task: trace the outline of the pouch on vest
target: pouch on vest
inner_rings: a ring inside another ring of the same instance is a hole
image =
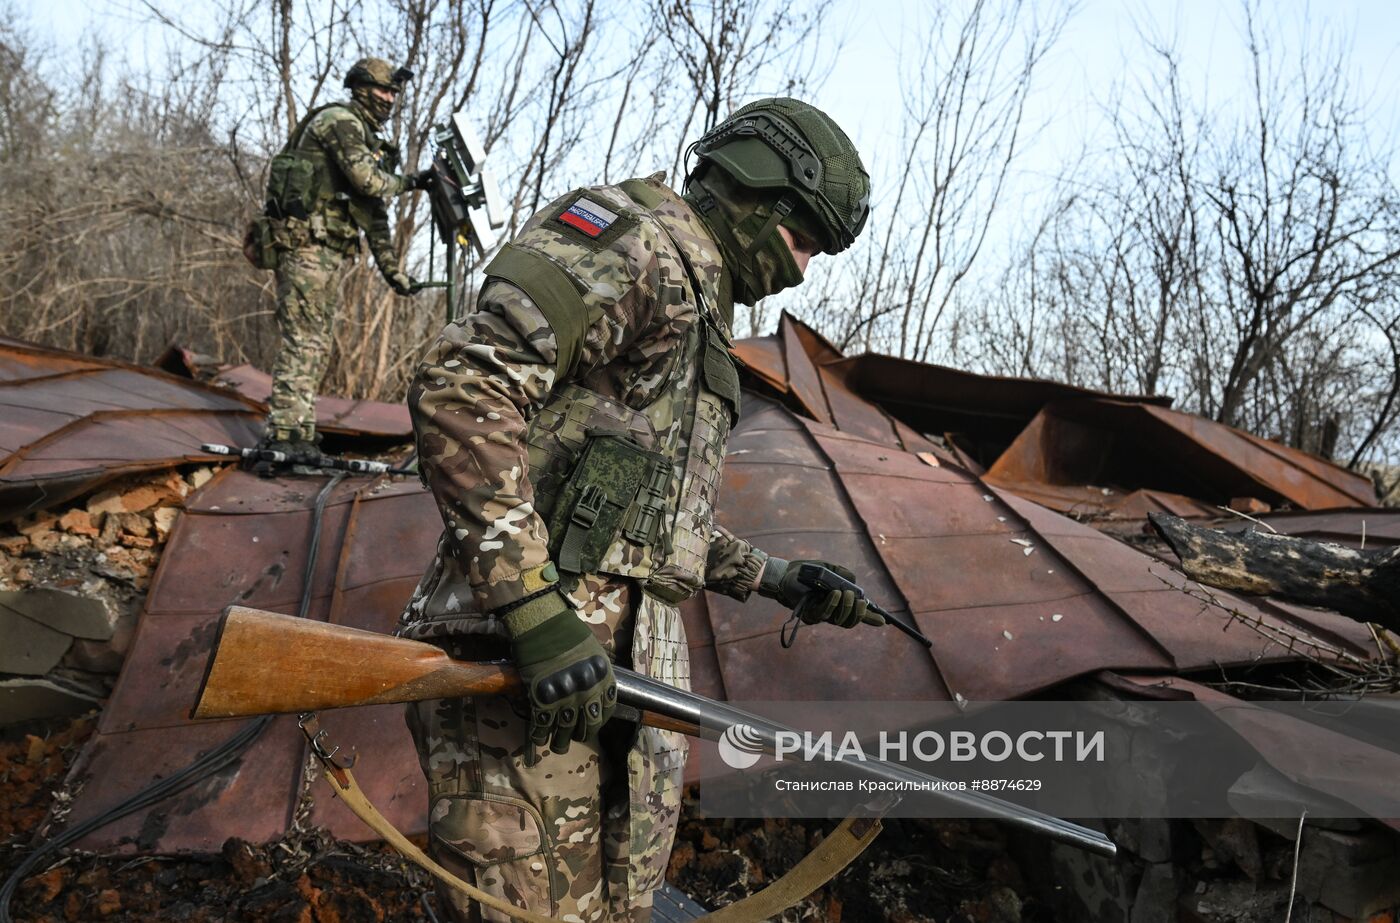
[[[711,322],[705,324],[702,365],[705,388],[722,399],[729,410],[731,427],[738,421],[740,398],[740,383],[737,368],[722,334]]]
[[[268,193],[265,209],[267,215],[274,218],[292,218],[307,219],[315,205],[319,191],[317,187],[317,165],[300,151],[283,151],[272,158],[269,169]]]
[[[278,264],[278,252],[274,242],[274,231],[272,219],[265,216],[258,216],[251,221],[245,232],[243,243],[243,254],[255,268],[263,270],[275,270]]]
[[[642,546],[655,540],[665,520],[666,487],[671,475],[670,462],[662,455],[646,451],[622,434],[592,434],[577,464],[555,503],[548,525],[551,556],[561,571],[578,574],[595,572],[619,534]]]

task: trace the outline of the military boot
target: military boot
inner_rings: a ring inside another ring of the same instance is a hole
[[[277,452],[287,456],[298,453],[295,431],[267,430],[257,448],[262,452]],[[286,464],[263,457],[259,457],[251,464],[251,471],[261,477],[271,477],[286,468]]]
[[[316,475],[322,473],[322,469],[313,462],[321,457],[320,444],[323,436],[312,427],[307,427],[299,431],[295,436],[291,444],[290,454],[296,457],[297,461],[291,465],[292,474],[305,475]]]

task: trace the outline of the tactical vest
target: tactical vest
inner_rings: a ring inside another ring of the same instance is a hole
[[[573,381],[558,388],[531,422],[526,437],[536,509],[549,527],[551,558],[561,571],[578,574],[597,573],[634,578],[652,595],[674,604],[702,589],[726,442],[739,410],[739,377],[730,352],[729,319],[718,312],[720,292],[703,284],[693,265],[699,254],[689,251],[657,191],[640,180],[628,180],[618,187],[634,201],[639,219],[656,221],[685,264],[685,297],[698,308],[698,320],[687,329],[670,377],[647,406],[633,409]],[[495,262],[486,269],[488,277],[501,270]]]
[[[357,196],[320,141],[313,135],[307,139],[309,127],[318,116],[330,109],[341,108],[355,117],[363,126],[367,143],[373,153],[388,161],[396,160],[396,149],[380,139],[375,128],[355,106],[340,101],[315,108],[299,122],[285,146],[271,161],[265,209],[266,216],[282,223],[285,231],[303,228],[296,222],[306,222],[305,228],[312,238],[342,247],[356,240],[368,220],[357,213]],[[386,164],[386,169],[393,169],[397,164]]]

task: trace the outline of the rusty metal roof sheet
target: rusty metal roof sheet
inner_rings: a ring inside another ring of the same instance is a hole
[[[1055,402],[1044,407],[988,470],[986,479],[1014,490],[1048,488],[1066,495],[1062,499],[1043,492],[1040,501],[1065,510],[1064,499],[1079,509],[1095,498],[1075,495],[1079,485],[1141,485],[1176,494],[1177,508],[1186,510],[1194,497],[1207,507],[1193,515],[1213,515],[1210,505],[1222,505],[1237,497],[1254,497],[1275,505],[1290,504],[1307,510],[1376,504],[1376,496],[1370,479],[1314,456],[1193,415],[1161,407],[1105,399]],[[1114,497],[1105,497],[1104,510],[1115,509]]]
[[[754,598],[747,605],[708,593],[684,605],[696,691],[733,700],[848,698],[854,690],[871,699],[997,699],[1023,696],[1105,668],[1163,674],[1294,657],[1290,651],[1217,615],[1174,588],[1175,571],[1107,536],[980,480],[959,468],[805,419],[767,399],[747,391],[743,417],[731,442],[719,515],[724,524],[776,555],[838,559],[851,566],[874,597],[897,611],[910,612],[935,645],[930,652],[893,630],[864,630],[853,636],[829,626],[807,626],[791,650],[780,649],[777,634],[788,613],[772,601]],[[90,817],[236,731],[239,722],[191,723],[186,717],[208,652],[218,611],[232,601],[289,613],[298,603],[317,479],[262,480],[230,468],[194,496],[172,532],[126,665],[79,773],[89,781],[74,804],[74,818]],[[416,482],[354,479],[343,482],[328,503],[309,617],[389,632],[433,551],[441,520],[430,497]],[[196,790],[89,837],[84,848],[132,847],[159,852],[216,850],[227,836],[262,840],[285,831],[296,801],[305,751],[293,723],[279,719],[240,763]],[[426,798],[399,707],[386,706],[327,714],[326,726],[367,755],[357,774],[388,815],[411,833],[423,831]],[[1365,657],[1372,651],[1370,634],[1349,619],[1221,595],[1238,612],[1329,640]],[[319,789],[312,818],[345,839],[364,839],[360,825]]]
[[[1386,508],[1278,513],[1257,517],[1269,527],[1283,534],[1358,548],[1381,548],[1400,545],[1400,509]],[[1257,528],[1254,523],[1237,517],[1213,522],[1214,527],[1232,531]]]
[[[261,435],[269,377],[246,365],[226,371],[234,388],[214,386],[154,368],[51,350],[0,338],[0,520],[47,507],[89,491],[120,475],[196,462],[220,462],[228,459],[201,451],[202,443],[253,445]],[[328,433],[396,442],[412,437],[406,406],[324,397],[318,404],[318,417]],[[177,370],[184,366],[170,358],[180,351],[168,351],[166,363]]]
[[[320,395],[316,407],[318,428],[328,433],[403,441],[412,437],[412,429],[406,405],[401,402],[387,402]],[[171,344],[155,363],[156,367],[186,378],[210,379],[216,384],[234,391],[264,408],[271,393],[271,375],[249,364],[221,365],[215,358],[197,353],[177,344]]]
[[[188,500],[186,511],[176,522],[154,580],[133,646],[92,742],[74,773],[86,782],[73,807],[76,819],[97,814],[237,732],[242,721],[191,722],[187,715],[204,668],[219,612],[232,601],[282,612],[295,612],[302,590],[313,502],[323,479],[263,479],[228,468]],[[314,575],[310,617],[388,632],[434,550],[440,520],[429,495],[414,481],[394,483],[360,478],[345,480],[328,499]],[[197,787],[96,833],[83,843],[86,848],[124,848],[158,852],[215,852],[229,835],[260,841],[280,836],[292,819],[305,755],[304,740],[293,719],[278,718],[237,764]],[[371,708],[326,715],[325,725],[373,756],[365,764],[364,783],[387,816],[411,831],[422,831],[426,799],[400,708]],[[346,839],[365,839],[363,828],[320,788],[312,818]]]
[[[319,396],[316,411],[318,429],[335,434],[361,436],[402,441],[412,438],[412,429],[407,407],[403,402],[386,402],[329,396]],[[264,405],[271,393],[271,375],[247,364],[222,369],[216,374],[215,381],[238,392],[245,397]]]
[[[1393,749],[1368,742],[1363,735],[1334,730],[1322,723],[1271,710],[1186,678],[1126,674],[1116,677],[1100,677],[1117,688],[1151,697],[1189,697],[1209,707],[1212,715],[1226,724],[1251,746],[1267,764],[1283,770],[1289,779],[1315,791],[1345,802],[1373,805],[1383,801],[1395,803],[1393,780],[1400,763]],[[1392,815],[1378,817],[1379,822],[1400,830],[1400,819]]]
[[[739,347],[789,407],[749,390],[729,450],[718,518],[737,533],[786,558],[819,557],[846,562],[877,601],[911,614],[935,645],[930,652],[893,630],[842,631],[828,626],[806,626],[793,650],[782,651],[776,638],[787,613],[773,601],[702,595],[683,606],[697,692],[734,700],[849,698],[1001,699],[1029,695],[1076,677],[1115,668],[1137,674],[1169,674],[1297,657],[1295,653],[1183,594],[1178,572],[1110,537],[970,474],[896,415],[863,401],[825,343],[789,324],[783,349]],[[166,546],[130,656],[79,773],[90,781],[74,803],[73,818],[89,817],[235,731],[238,722],[191,723],[187,718],[218,612],[231,602],[293,612],[301,593],[311,507],[321,479],[263,480],[228,469],[192,498]],[[320,555],[315,566],[310,617],[388,632],[432,554],[441,521],[430,497],[416,482],[358,479],[343,482],[328,504]],[[305,751],[292,722],[280,718],[241,762],[199,788],[88,838],[88,849],[135,843],[148,851],[212,851],[230,836],[262,840],[285,830],[297,802]],[[397,706],[328,714],[326,724],[369,755],[357,774],[391,819],[412,833],[424,829],[425,792]],[[1372,638],[1362,626],[1338,615],[1219,594],[1227,606],[1268,626],[1324,639],[1362,657],[1373,656]],[[342,838],[361,839],[366,833],[319,789],[313,816]],[[821,403],[827,423],[801,415],[808,401]]]
[[[938,465],[797,417],[761,398],[750,398],[731,444],[719,515],[729,528],[784,557],[820,556],[849,561],[877,598],[913,614],[925,633],[935,640],[931,664],[903,663],[927,655],[896,633],[863,633],[860,645],[816,643],[786,652],[803,677],[819,677],[835,691],[860,674],[863,693],[876,697],[867,677],[883,669],[916,697],[1010,698],[1025,695],[1110,664],[1176,672],[1292,656],[1249,631],[1221,633],[1226,621],[1173,587],[1174,570],[1089,527],[985,484],[956,466]],[[768,600],[741,605],[708,595],[705,601],[725,691],[735,699],[818,697],[805,681],[794,689],[793,676],[770,670],[776,633],[786,613]],[[1364,628],[1339,616],[1322,613],[1303,624],[1269,604],[1230,598],[1230,604],[1263,620],[1338,639],[1364,657],[1371,641]],[[892,681],[879,695],[899,696],[902,688]],[[836,629],[812,628],[837,640]]]
[[[784,313],[775,336],[739,342],[735,352],[747,364],[753,382],[812,419],[865,438],[911,449],[917,432],[942,437],[945,445],[929,450],[974,472],[984,467],[989,480],[1053,508],[1078,515],[1140,518],[1155,508],[1190,516],[1208,516],[1235,497],[1255,497],[1270,503],[1308,509],[1378,505],[1371,480],[1323,459],[1170,407],[1169,397],[1113,395],[1048,381],[983,375],[876,354],[846,357],[805,325]]]
[[[119,475],[190,462],[219,460],[200,449],[201,442],[252,443],[260,432],[261,414],[255,405],[233,393],[130,364],[89,359],[12,342],[0,343],[0,520],[49,506],[87,491]]]

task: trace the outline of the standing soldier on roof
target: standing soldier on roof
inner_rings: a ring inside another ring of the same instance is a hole
[[[678,733],[608,721],[616,700],[613,661],[685,689],[689,686],[688,652],[678,603],[705,588],[744,600],[754,591],[800,609],[805,621],[881,623],[856,591],[809,591],[797,581],[797,569],[714,525],[713,510],[728,436],[740,408],[739,377],[729,351],[734,302],[747,304],[800,283],[810,257],[847,249],[866,224],[869,178],[851,141],[826,114],[798,100],[779,98],[749,103],[693,145],[698,161],[679,196],[657,176],[572,191],[532,217],[488,266],[475,313],[447,327],[418,371],[409,395],[422,471],[446,523],[436,557],[403,614],[400,635],[436,642],[460,658],[512,658],[527,690],[519,696],[416,702],[407,713],[429,787],[431,849],[437,860],[469,883],[528,910],[574,921],[646,921],[667,865],[679,812],[686,739]],[[455,920],[481,919],[481,910],[458,891],[443,889]]]
[[[275,269],[281,346],[275,364],[263,447],[294,454],[316,450],[315,397],[328,363],[337,306],[340,268],[358,250],[361,231],[366,236],[374,259],[388,285],[400,296],[413,295],[420,286],[402,271],[389,230],[386,198],[429,186],[431,171],[399,175],[399,150],[379,135],[405,82],[414,76],[408,68],[395,68],[380,58],[365,58],[355,63],[343,80],[352,100],[317,107],[300,120],[283,150],[272,160],[264,216],[253,223],[245,243],[245,252],[258,268]]]

